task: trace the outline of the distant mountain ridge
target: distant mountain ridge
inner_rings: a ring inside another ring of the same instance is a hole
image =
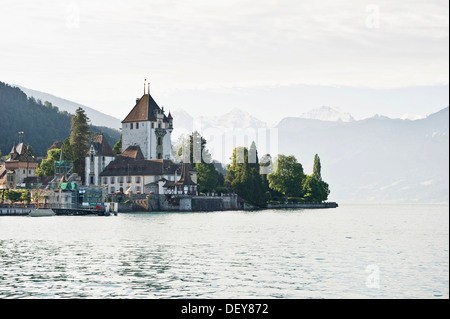
[[[8,155],[13,146],[18,144],[19,140],[19,132],[21,132],[21,139],[27,145],[31,145],[34,156],[45,156],[47,153],[47,148],[57,141],[62,141],[70,136],[71,120],[71,113],[59,109],[58,105],[53,105],[45,104],[46,100],[39,101],[34,97],[28,97],[19,87],[13,87],[0,81],[0,150],[3,155]],[[114,145],[120,137],[120,132],[108,127],[91,125],[90,128],[92,133],[98,132],[103,134],[110,144]]]
[[[449,199],[449,108],[447,107],[422,119],[413,120],[405,119],[393,119],[379,114],[363,120],[335,120],[325,120],[295,117],[284,118],[274,127],[278,134],[278,154],[293,155],[303,164],[306,173],[311,173],[314,155],[319,154],[322,164],[322,176],[330,185],[331,192],[330,199],[340,202],[399,203],[448,203]],[[252,115],[241,110],[232,115],[228,113],[218,117],[202,117],[201,128],[216,127],[225,132],[239,129],[269,127]],[[174,113],[174,134],[181,131],[191,132],[194,118],[186,112]],[[220,148],[220,141],[209,141],[207,136],[207,147]],[[229,159],[232,150],[228,147],[225,151],[225,160]]]
[[[447,107],[423,119],[414,121],[388,118],[380,116],[352,122],[330,122],[296,118],[287,118],[278,123],[279,141],[279,154],[289,153],[295,155],[304,166],[306,171],[311,170],[314,155],[318,152],[322,163],[322,176],[330,184],[331,192],[330,197],[336,201],[381,203],[385,202],[406,203],[449,203],[449,108]]]
[[[334,121],[351,122],[355,120],[349,113],[342,112],[339,108],[327,106],[323,106],[317,109],[314,109],[301,115],[300,114],[300,118],[313,119],[324,121]]]
[[[51,94],[29,89],[19,85],[11,85],[20,88],[28,97],[34,97],[37,101],[38,99],[43,102],[47,101],[57,106],[62,111],[66,111],[71,114],[74,114],[76,109],[80,107],[84,109],[92,124],[96,126],[102,126],[117,129],[121,128],[121,120],[118,119],[111,116],[98,111],[90,107],[71,101],[55,96]]]
[[[286,117],[273,126],[269,125],[252,114],[236,108],[220,116],[202,116],[196,119],[184,110],[173,111],[174,123],[173,140],[184,134],[190,134],[194,128],[194,120],[201,123],[201,129],[214,128],[224,132],[235,132],[241,129],[276,129],[278,136],[278,154],[295,155],[307,174],[311,174],[314,155],[319,154],[322,166],[322,178],[331,185],[330,200],[341,202],[390,203],[449,203],[449,106],[424,118],[410,116],[394,119],[379,114],[362,120],[356,120],[349,114],[333,107],[324,107],[293,117]],[[207,148],[217,148],[221,141],[212,141],[207,138]],[[231,156],[232,150],[224,148],[225,159],[218,159],[225,163]],[[2,129],[6,129],[12,125],[3,119]],[[17,134],[18,127],[11,129]],[[49,100],[41,96],[42,101]],[[8,142],[7,149],[12,146]],[[58,103],[50,101],[59,107]],[[2,148],[4,156],[6,150]]]

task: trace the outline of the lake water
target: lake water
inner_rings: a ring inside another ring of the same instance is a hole
[[[254,212],[239,211],[204,213],[138,213],[109,216],[0,217],[0,298],[281,298],[449,298],[449,205],[343,205],[335,209],[301,210],[270,210]]]

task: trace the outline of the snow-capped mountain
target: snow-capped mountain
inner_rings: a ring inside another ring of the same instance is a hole
[[[247,112],[237,108],[234,108],[229,112],[220,116],[204,116],[200,117],[201,122],[203,127],[214,127],[222,129],[234,129],[239,128],[243,129],[248,128],[255,128],[255,129],[268,127],[266,123],[258,119]]]
[[[293,154],[302,164],[307,175],[312,171],[313,160],[316,153],[320,156],[322,168],[322,177],[330,184],[330,199],[342,202],[368,202],[377,203],[384,202],[407,203],[448,203],[449,197],[449,108],[447,107],[422,119],[413,120],[392,119],[381,115],[347,123],[295,118],[285,118],[277,125],[279,140],[278,150],[280,154]]]
[[[300,118],[320,120],[323,121],[334,121],[351,122],[355,120],[350,114],[343,111],[336,107],[323,106],[319,108],[314,109],[302,114]]]
[[[416,120],[423,119],[427,117],[426,115],[420,115],[408,113],[404,114],[401,118],[403,120]]]

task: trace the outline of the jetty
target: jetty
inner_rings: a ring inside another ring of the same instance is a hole
[[[111,214],[109,210],[105,206],[95,207],[78,207],[74,206],[70,207],[52,207],[52,205],[46,205],[38,208],[33,205],[27,206],[16,206],[0,205],[0,216],[67,216],[85,216],[89,215],[102,216],[110,216]],[[117,215],[117,212],[112,212],[116,215]],[[43,212],[46,211],[45,215]]]
[[[2,206],[4,207],[0,207],[0,216],[26,216],[30,215],[31,212],[35,210],[35,208],[33,207],[16,207],[10,206],[12,207]]]
[[[338,203],[334,202],[324,202],[322,203],[298,203],[278,204],[268,204],[267,207],[269,209],[287,209],[291,208],[304,209],[311,209],[332,208],[336,208],[338,207]]]

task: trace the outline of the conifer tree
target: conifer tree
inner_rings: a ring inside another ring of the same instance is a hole
[[[251,204],[262,207],[266,206],[266,197],[263,182],[260,173],[259,161],[258,159],[256,146],[253,141],[249,151],[244,147],[236,147],[233,152],[232,163],[228,166],[227,173],[225,180],[225,185],[245,200]]]
[[[88,145],[90,138],[89,119],[85,113],[85,112],[81,107],[76,110],[75,115],[72,115],[71,125],[70,144],[72,147],[72,151],[74,163],[74,170],[79,176],[84,177],[85,167],[85,157],[87,153],[89,145]]]
[[[122,134],[121,134],[119,139],[114,146],[112,150],[113,150],[115,154],[119,154],[118,155],[122,153]]]
[[[321,173],[321,166],[320,159],[318,155],[319,154],[315,154],[314,161],[313,171],[313,175],[318,181],[322,180]]]

